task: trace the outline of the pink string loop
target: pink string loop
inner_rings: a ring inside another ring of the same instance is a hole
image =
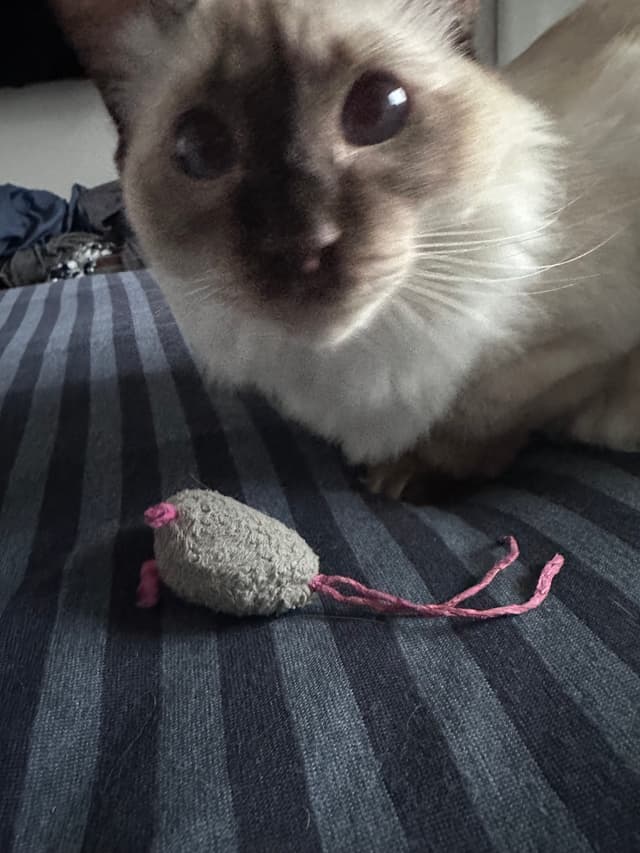
[[[450,618],[493,619],[511,615],[521,615],[537,608],[548,598],[553,581],[564,565],[564,557],[558,554],[544,567],[533,595],[528,601],[520,604],[500,606],[484,610],[460,607],[460,603],[476,595],[490,585],[497,575],[515,563],[519,557],[519,546],[514,537],[508,537],[504,540],[510,552],[492,567],[479,583],[441,604],[416,604],[402,598],[377,590],[372,590],[352,579],[339,576],[318,575],[310,581],[311,590],[344,604],[352,606],[358,605],[379,613],[427,618],[446,617]]]
[[[167,503],[161,503],[148,509],[144,514],[145,522],[151,529],[159,529],[171,523],[177,519],[178,515],[178,510],[173,504]]]
[[[137,607],[143,609],[150,609],[156,607],[160,599],[160,580],[158,566],[156,560],[150,560],[143,563],[140,572],[140,578],[137,593]]]

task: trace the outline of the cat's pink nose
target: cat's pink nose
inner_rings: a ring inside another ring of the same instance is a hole
[[[300,266],[301,272],[306,275],[310,275],[319,271],[323,262],[323,254],[334,245],[338,242],[341,236],[341,231],[337,226],[331,223],[326,223],[319,227],[312,240],[313,248],[303,253]]]
[[[311,274],[317,272],[321,266],[321,254],[320,252],[308,255],[302,260],[301,271],[306,274]]]

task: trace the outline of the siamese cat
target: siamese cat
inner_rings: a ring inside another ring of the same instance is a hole
[[[398,497],[420,494],[434,481],[499,475],[535,432],[626,451],[640,450],[640,7],[635,0],[588,1],[501,74],[478,63],[471,49],[477,0],[196,0],[189,2],[110,0],[91,10],[92,0],[57,0],[62,17],[99,85],[120,132],[118,159],[129,217],[165,294],[208,380],[228,387],[257,389],[286,415],[342,448],[349,462],[368,465],[370,488]]]

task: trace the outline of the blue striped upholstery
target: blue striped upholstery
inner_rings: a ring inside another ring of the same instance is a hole
[[[418,509],[366,497],[352,487],[352,477],[333,450],[289,425],[257,399],[206,394],[168,310],[150,276],[129,274],[5,292],[0,302],[0,852],[209,853],[311,851],[632,851],[640,846],[640,458],[545,448],[532,449],[505,480],[448,510]],[[307,610],[271,621],[222,619],[166,596],[160,609],[144,613],[134,607],[138,567],[151,553],[150,533],[141,525],[142,510],[177,489],[203,483],[235,496],[296,527],[320,555],[323,571],[348,575],[418,601],[442,600],[466,587],[494,560],[497,536],[513,532],[520,540],[524,560],[478,600],[482,606],[522,599],[530,592],[542,564],[559,549],[568,559],[545,607],[526,617],[479,624],[378,618],[313,602]]]

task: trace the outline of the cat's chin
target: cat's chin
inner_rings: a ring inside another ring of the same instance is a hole
[[[212,309],[216,315],[226,317],[228,322],[240,330],[252,329],[254,334],[266,334],[269,338],[298,343],[316,350],[339,348],[364,331],[371,325],[385,300],[384,297],[350,306],[339,303],[301,305],[283,300],[277,303],[256,302],[251,299],[227,301],[220,294]],[[175,310],[181,316],[185,315],[183,301],[169,298]],[[200,311],[200,322],[206,324],[207,309]],[[167,296],[176,295],[172,288],[163,288]]]
[[[357,333],[368,325],[367,318],[360,314],[352,315],[345,315],[340,312],[317,312],[314,316],[296,312],[288,317],[282,312],[264,312],[248,311],[237,306],[234,312],[241,323],[248,321],[250,325],[266,330],[270,336],[304,344],[318,350],[337,348],[349,341]]]
[[[251,317],[269,325],[275,333],[294,341],[298,341],[317,349],[336,349],[347,343],[353,338],[364,332],[373,322],[387,298],[387,293],[381,293],[377,298],[366,300],[359,300],[354,304],[337,303],[321,305],[291,306],[281,304],[277,306],[261,306],[260,310],[252,310],[247,312]]]

